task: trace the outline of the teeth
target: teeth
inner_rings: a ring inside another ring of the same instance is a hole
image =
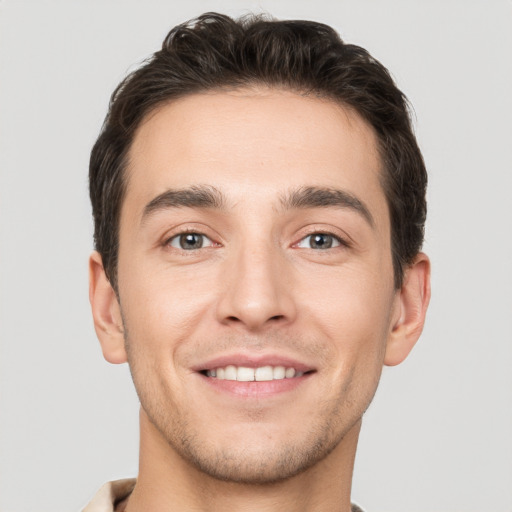
[[[281,366],[277,366],[273,368],[273,379],[277,380],[286,378],[285,377],[286,371],[285,367]]]
[[[245,382],[258,381],[263,381],[280,380],[286,378],[302,377],[305,373],[297,371],[293,367],[275,366],[265,366],[256,368],[242,367],[244,366],[237,367],[233,365],[227,365],[229,366],[207,370],[206,375],[209,377],[213,377],[222,380],[228,380]]]
[[[227,380],[237,380],[237,369],[236,367],[232,365],[228,365],[225,369],[224,379]]]
[[[295,369],[293,368],[287,368],[285,372],[285,377],[288,378],[293,378],[295,375]]]
[[[254,368],[240,367],[238,367],[236,378],[237,381],[247,382],[256,380],[255,379],[255,372]]]
[[[263,366],[265,367],[260,367],[255,370],[254,375],[254,380],[259,381],[269,381],[274,379],[273,370],[274,369],[270,366]]]

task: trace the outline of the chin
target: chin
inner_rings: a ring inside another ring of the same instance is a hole
[[[358,423],[357,418],[344,424],[338,421],[327,422],[322,425],[310,425],[308,430],[287,430],[285,434],[277,428],[273,433],[269,431],[268,425],[259,425],[236,432],[226,432],[225,436],[213,435],[211,430],[191,429],[188,421],[188,428],[176,421],[166,422],[159,418],[152,418],[151,422],[172,452],[193,469],[216,480],[247,485],[267,485],[283,482],[306,471],[326,458],[343,440],[345,435]]]
[[[337,443],[325,444],[321,442],[310,446],[303,446],[289,445],[281,446],[277,451],[274,446],[269,449],[262,448],[252,451],[241,449],[236,450],[232,449],[221,451],[209,452],[185,445],[182,445],[180,456],[202,473],[221,481],[249,485],[265,485],[274,484],[285,481],[306,471],[323,459],[336,447]]]

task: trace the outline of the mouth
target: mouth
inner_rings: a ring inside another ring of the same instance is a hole
[[[246,398],[269,398],[300,388],[317,372],[317,368],[297,359],[275,354],[252,354],[245,352],[234,353],[221,355],[192,368],[210,388],[217,393]]]
[[[260,382],[277,381],[281,380],[299,378],[307,374],[313,373],[313,370],[301,371],[291,366],[288,367],[279,365],[275,366],[268,365],[255,367],[228,365],[199,371],[200,373],[207,377],[219,380],[245,382]]]

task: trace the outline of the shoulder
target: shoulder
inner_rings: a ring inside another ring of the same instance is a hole
[[[132,492],[136,482],[136,479],[132,478],[133,479],[125,479],[108,482],[100,488],[94,497],[84,509],[82,509],[82,512],[114,512],[116,504],[125,499]]]

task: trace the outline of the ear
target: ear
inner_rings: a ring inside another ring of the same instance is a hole
[[[392,328],[387,343],[384,364],[391,366],[399,364],[406,358],[418,339],[423,329],[426,313],[430,298],[430,259],[423,253],[419,253],[411,266],[406,270],[402,287],[397,293],[396,300],[397,301],[392,322]]]
[[[110,282],[107,277],[102,262],[101,255],[96,251],[91,254],[89,261],[89,298],[91,305],[95,329],[98,338],[100,342],[105,359],[110,363],[119,364],[127,361],[124,339],[124,330],[119,302]]]

